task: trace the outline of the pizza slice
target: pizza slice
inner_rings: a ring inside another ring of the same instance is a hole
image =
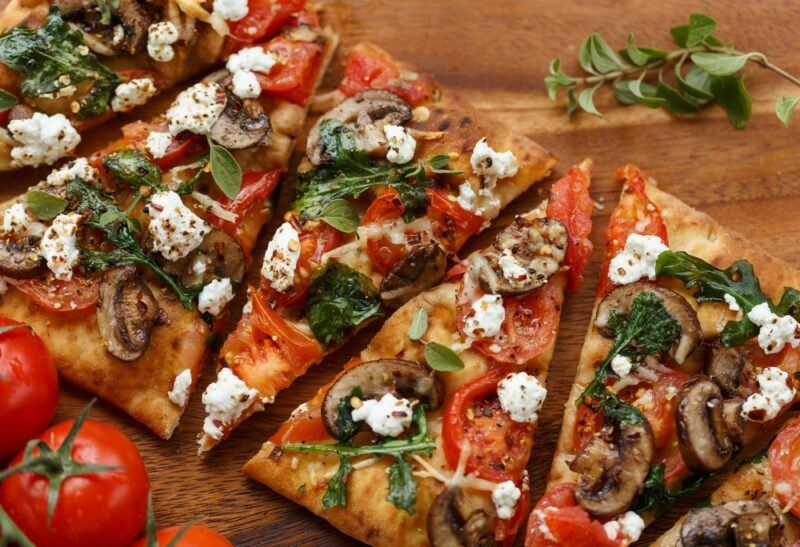
[[[607,251],[592,318],[568,402],[546,492],[533,511],[529,524],[528,545],[571,545],[583,537],[602,545],[626,545],[637,540],[644,526],[672,502],[696,488],[706,476],[724,468],[738,450],[752,440],[754,433],[775,419],[797,398],[798,338],[797,325],[800,272],[662,190],[631,165],[621,169],[622,196],[607,229]]]
[[[153,96],[226,60],[231,53],[274,38],[273,48],[276,58],[286,57],[267,76],[266,65],[248,65],[252,59],[241,58],[232,89],[244,98],[257,98],[257,87],[284,95],[298,71],[317,71],[319,58],[311,44],[304,47],[297,44],[316,40],[313,27],[319,27],[318,14],[313,8],[305,9],[305,0],[220,0],[203,3],[196,0],[168,0],[160,2],[145,0],[11,0],[0,14],[0,172],[27,166],[50,165],[73,152],[80,141],[82,132],[118,113],[127,112],[147,102]]]
[[[526,467],[531,453],[539,411],[546,395],[545,386],[566,288],[577,283],[592,247],[588,240],[594,203],[588,193],[590,165],[587,161],[554,185],[547,202],[528,214],[518,216],[496,236],[491,246],[470,256],[451,275],[455,278],[415,297],[393,313],[365,350],[311,400],[299,407],[244,468],[245,474],[314,512],[345,533],[371,545],[470,545],[511,544],[527,515],[530,497]]]
[[[46,343],[63,378],[116,405],[165,439],[170,437],[178,423],[205,360],[207,339],[222,323],[227,305],[241,285],[259,229],[272,217],[272,193],[287,168],[294,142],[304,123],[309,95],[321,78],[335,48],[336,37],[325,29],[308,27],[318,38],[297,43],[303,48],[311,43],[315,49],[314,71],[300,74],[280,92],[259,91],[257,98],[240,99],[233,90],[235,76],[226,71],[217,72],[181,92],[161,117],[124,126],[124,137],[87,158],[79,158],[53,171],[41,182],[3,207],[0,240],[0,272],[5,290],[0,301],[0,313],[31,325]],[[240,51],[237,55],[268,59],[274,43],[289,43],[282,37]]]
[[[748,459],[711,495],[708,506],[693,509],[651,545],[659,547],[690,547],[704,545],[732,546],[739,545],[756,545],[768,547],[795,546],[800,539],[800,523],[796,520],[800,513],[800,508],[797,504],[800,487],[800,478],[796,464],[800,442],[800,420],[794,419],[785,424],[775,439],[761,451]]]
[[[541,147],[484,116],[448,90],[437,87],[428,77],[413,71],[370,43],[356,45],[347,59],[344,81],[327,99],[333,105],[308,132],[306,156],[294,178],[294,202],[266,250],[259,286],[253,288],[248,310],[220,351],[220,375],[237,377],[248,389],[227,394],[221,384],[212,382],[204,396],[207,415],[200,443],[200,452],[208,450],[225,437],[239,423],[258,410],[365,324],[442,281],[448,261],[471,236],[485,227],[513,199],[547,174],[556,160]],[[244,393],[258,394],[231,408],[227,401]]]

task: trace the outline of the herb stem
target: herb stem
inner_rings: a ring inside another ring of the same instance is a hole
[[[436,443],[430,438],[424,438],[420,440],[400,441],[389,441],[380,445],[350,446],[338,444],[315,444],[293,443],[281,445],[281,449],[285,451],[306,452],[329,452],[350,458],[363,455],[373,455],[377,456],[386,455],[397,456],[407,452],[421,452],[432,450]]]

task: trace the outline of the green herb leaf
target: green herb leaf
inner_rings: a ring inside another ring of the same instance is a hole
[[[593,36],[590,35],[581,45],[579,49],[578,59],[581,66],[586,72],[593,74],[598,74],[592,65],[591,52],[591,47]],[[552,65],[551,66],[551,72],[553,72]],[[560,64],[560,60],[556,59],[559,62]]]
[[[360,424],[354,421],[352,417],[353,408],[351,402],[353,396],[363,400],[364,395],[360,387],[356,387],[351,391],[350,395],[341,399],[338,406],[337,419],[337,427],[339,434],[339,441],[345,444],[350,444],[353,438],[360,428]]]
[[[629,85],[634,80],[617,80],[612,83],[614,94],[618,101],[626,105],[637,104],[637,98],[631,91]],[[642,84],[648,86],[650,84]]]
[[[599,33],[593,33],[591,37],[591,41],[589,46],[592,63],[596,70],[602,74],[613,72],[622,68],[622,63],[612,48],[607,43]]]
[[[325,271],[313,280],[309,288],[307,299],[307,315],[311,329],[317,339],[326,346],[338,343],[353,329],[368,320],[382,315],[379,295],[370,279],[344,264],[332,262]]]
[[[691,55],[692,62],[699,67],[710,74],[716,76],[730,76],[740,71],[747,62],[750,56],[749,54],[743,54],[737,55],[713,52],[696,52]]]
[[[231,200],[235,199],[241,189],[242,179],[242,169],[231,153],[225,148],[214,143],[209,138],[211,172],[214,180],[219,189]]]
[[[636,46],[633,33],[629,33],[627,37],[627,47],[619,51],[620,57],[629,64],[635,66],[643,66],[657,60],[665,58],[668,54],[668,52],[661,50],[646,47]]]
[[[786,287],[784,292],[777,306],[775,306],[775,313],[780,316],[786,315],[790,315],[796,319],[800,319],[800,291],[794,288]]]
[[[716,27],[716,22],[710,17],[701,13],[691,13],[689,20],[689,28],[686,40],[686,47],[695,47],[701,44],[712,35]]]
[[[349,475],[352,471],[352,465],[348,456],[340,456],[340,465],[336,472],[327,482],[327,489],[322,499],[323,509],[329,509],[333,507],[347,505],[347,483]]]
[[[683,95],[676,89],[661,81],[656,89],[656,95],[664,101],[663,106],[670,112],[678,114],[689,114],[698,112],[699,108],[694,102]]]
[[[690,24],[676,25],[670,29],[670,33],[676,44],[683,48],[688,47],[688,41],[690,29]],[[723,47],[723,42],[711,34],[704,39],[705,45],[717,47]]]
[[[0,112],[6,111],[19,102],[16,96],[0,88]]]
[[[450,348],[442,344],[435,342],[427,342],[425,346],[424,356],[427,363],[432,369],[442,372],[450,372],[460,370],[464,368],[464,364],[460,357]]]
[[[794,109],[800,100],[800,96],[788,96],[782,95],[777,98],[775,104],[775,111],[778,118],[784,126],[787,129]]]
[[[575,88],[570,88],[567,93],[568,101],[567,107],[566,111],[568,116],[571,116],[573,112],[577,110],[579,106],[577,101],[575,97]]]
[[[702,484],[706,480],[712,475],[708,474],[701,474],[692,478],[684,488],[676,491],[671,491],[666,488],[664,476],[664,463],[652,466],[644,484],[644,489],[638,498],[637,504],[634,510],[638,514],[643,515],[650,512],[655,512],[658,516],[662,513],[678,500],[694,493]]]
[[[398,457],[389,469],[389,491],[386,499],[399,509],[404,510],[411,516],[416,512],[414,508],[417,497],[417,485],[411,465],[402,457]]]
[[[578,100],[578,104],[582,110],[590,114],[600,117],[602,117],[602,115],[596,108],[593,101],[593,96],[600,85],[585,89],[579,94]]]
[[[354,206],[349,202],[343,199],[336,199],[327,204],[321,211],[319,218],[331,226],[344,233],[352,233],[357,230],[359,223],[359,216]]]
[[[408,334],[409,339],[413,341],[419,341],[424,335],[428,328],[428,314],[426,308],[420,308],[416,313],[412,321]]]
[[[161,170],[138,150],[130,149],[116,151],[105,155],[102,160],[103,165],[109,170],[114,177],[134,189],[146,186],[157,189],[161,189]]]
[[[640,79],[636,80],[630,80],[628,86],[631,93],[638,102],[650,108],[659,108],[664,104],[665,100],[657,96],[657,88],[645,83]]]
[[[53,219],[60,214],[67,208],[68,202],[64,199],[50,193],[39,190],[29,190],[26,195],[27,206],[27,210],[36,217],[41,220],[49,220]]]
[[[729,77],[712,77],[712,91],[718,104],[724,108],[727,113],[729,121],[734,127],[739,128],[743,127],[750,118],[752,111],[750,95],[744,85],[742,77],[727,76]]]
[[[682,71],[683,64],[679,62],[675,67],[675,79],[679,90],[683,93],[694,103],[698,105],[702,105],[706,104],[714,98],[711,92],[711,76],[706,72],[693,64],[684,78]]]

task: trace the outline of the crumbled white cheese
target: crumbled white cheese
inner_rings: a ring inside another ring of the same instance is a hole
[[[11,135],[16,142],[10,153],[15,165],[35,167],[44,164],[50,164],[70,153],[81,142],[81,137],[66,117],[62,114],[47,115],[36,111],[31,118],[11,120],[8,124],[8,129]]]
[[[229,72],[234,73],[241,71],[261,72],[267,74],[277,62],[277,58],[270,52],[265,51],[262,47],[255,46],[242,49],[238,52],[231,55],[226,62],[226,67]]]
[[[166,155],[167,150],[172,142],[172,134],[165,132],[151,132],[146,139],[145,146],[148,152],[155,160],[163,157]]]
[[[496,216],[499,211],[501,203],[499,198],[495,193],[496,179],[484,179],[484,183],[476,193],[469,181],[465,181],[459,185],[459,194],[456,198],[457,204],[462,208],[485,218],[492,218]]]
[[[223,436],[223,429],[227,426],[236,422],[245,410],[249,408],[258,395],[258,391],[249,387],[228,368],[221,368],[218,374],[217,380],[208,386],[203,394],[202,399],[207,415],[204,421],[203,428],[204,433],[215,440],[221,440]]]
[[[243,19],[248,13],[248,4],[247,0],[214,0],[213,5],[213,12],[228,21],[237,21]]]
[[[474,211],[476,206],[477,196],[469,181],[465,181],[459,185],[459,194],[456,200],[459,206],[468,211]]]
[[[409,400],[404,398],[400,399],[395,398],[391,393],[387,393],[379,400],[371,399],[362,401],[360,406],[352,410],[352,419],[357,422],[365,421],[376,434],[383,436],[397,437],[410,425],[413,411]]]
[[[243,307],[242,310],[242,314],[245,315],[252,313],[253,309],[253,305],[252,301],[249,297],[246,303]]]
[[[145,211],[152,217],[147,228],[152,238],[153,250],[159,252],[166,258],[173,261],[182,258],[199,246],[210,229],[209,225],[184,205],[179,195],[174,192],[169,191],[157,193],[153,195],[149,204],[145,207]]]
[[[397,164],[402,164],[410,162],[413,159],[416,148],[416,140],[407,131],[404,127],[396,125],[388,124],[383,127],[388,147],[386,157],[389,162]]]
[[[510,249],[504,249],[502,254],[498,261],[501,268],[503,277],[507,279],[512,286],[520,286],[529,280],[529,271],[519,262]]]
[[[489,146],[485,138],[482,138],[475,144],[471,158],[471,163],[474,173],[478,175],[495,179],[500,179],[515,176],[518,171],[518,166],[517,159],[511,151],[507,151],[498,153]]]
[[[757,377],[760,391],[749,396],[742,406],[741,415],[752,421],[768,421],[774,419],[786,405],[790,404],[794,399],[796,390],[788,385],[788,373],[777,367],[766,367]]]
[[[472,308],[473,314],[465,319],[465,335],[474,338],[489,338],[494,336],[499,333],[505,318],[505,310],[503,304],[503,300],[501,295],[483,295],[473,303]]]
[[[741,310],[740,306],[735,298],[729,294],[725,293],[724,296],[724,300],[727,304],[729,309],[732,311],[737,312]]]
[[[24,203],[18,202],[6,209],[3,215],[3,220],[2,224],[4,232],[8,234],[22,234],[26,233],[26,226],[32,219],[27,213]]]
[[[246,71],[238,71],[233,74],[232,81],[232,90],[235,95],[243,99],[247,99],[258,98],[262,92],[258,78],[254,72]]]
[[[788,315],[780,317],[772,312],[768,302],[764,302],[753,307],[747,316],[750,321],[760,328],[758,338],[759,345],[766,354],[773,354],[781,351],[787,343],[795,349],[800,343],[798,335],[798,329],[800,325],[794,318]]]
[[[149,99],[159,92],[154,82],[151,78],[138,78],[118,85],[115,90],[115,95],[111,102],[112,109],[116,112],[127,112],[138,106],[145,104]]]
[[[502,409],[509,414],[513,421],[523,423],[535,423],[538,419],[538,414],[544,402],[547,391],[535,377],[525,372],[510,373],[498,383],[497,390],[499,401]]]
[[[223,279],[216,279],[204,286],[198,297],[198,310],[204,313],[208,313],[215,316],[219,315],[226,305],[233,299],[234,295],[230,279],[225,278]]]
[[[512,480],[508,480],[497,485],[491,494],[492,500],[496,508],[498,518],[503,519],[510,519],[514,514],[517,503],[521,496],[521,491]]]
[[[163,21],[149,25],[148,32],[147,51],[149,56],[158,62],[166,62],[171,61],[174,57],[174,49],[171,45],[177,42],[180,36],[178,29],[172,22],[167,21]]]
[[[290,416],[290,418],[295,418],[300,415],[308,413],[309,407],[308,403],[304,402],[297,406],[292,412]]]
[[[191,370],[187,368],[175,377],[172,389],[168,393],[168,397],[170,401],[181,407],[184,407],[188,401],[190,388],[192,383],[192,377]]]
[[[73,269],[78,263],[80,259],[80,253],[78,248],[76,235],[81,215],[74,213],[57,215],[52,224],[45,232],[39,245],[40,252],[47,262],[47,266],[54,274],[57,279],[68,281],[72,279]]]
[[[223,111],[225,106],[225,91],[219,84],[211,82],[200,82],[181,92],[177,97],[166,113],[170,134],[176,135],[185,130],[198,134],[203,135],[208,133]]]
[[[295,271],[300,254],[301,247],[298,232],[289,222],[285,222],[276,231],[266,250],[261,271],[261,275],[269,282],[271,287],[277,291],[281,292],[285,291],[293,286]]]
[[[629,374],[632,368],[633,363],[629,357],[619,354],[612,359],[611,363],[611,367],[615,374],[616,374],[621,378],[623,378]]]
[[[643,519],[636,513],[632,511],[628,511],[616,520],[611,520],[604,523],[604,529],[610,541],[616,541],[620,535],[624,536],[630,544],[638,540],[645,526]]]
[[[611,281],[618,285],[630,284],[644,278],[652,280],[656,279],[656,261],[661,253],[669,249],[658,236],[635,234],[629,236],[624,247],[610,262],[608,276]]]
[[[72,182],[76,177],[90,184],[94,182],[98,179],[99,173],[97,169],[89,164],[88,160],[82,157],[74,160],[52,171],[47,177],[45,183],[50,186],[60,187]]]

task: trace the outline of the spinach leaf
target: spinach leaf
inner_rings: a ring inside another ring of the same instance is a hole
[[[347,482],[350,474],[353,468],[349,457],[340,455],[340,465],[336,472],[327,482],[327,488],[322,500],[323,505],[323,509],[329,509],[336,506],[347,506]]]
[[[0,112],[3,112],[9,109],[18,103],[18,100],[16,96],[0,88]]]
[[[106,110],[116,87],[122,80],[117,74],[105,65],[92,53],[86,49],[82,33],[77,29],[73,29],[61,18],[58,7],[52,5],[44,25],[36,29],[17,27],[0,35],[0,60],[9,67],[26,77],[20,88],[24,96],[31,98],[58,92],[67,87],[86,82],[91,82],[90,91],[78,101],[79,107],[78,115],[82,120],[98,116]]]
[[[800,320],[800,291],[790,287],[786,287],[781,299],[775,309],[775,313],[779,315],[790,315],[797,320]]]
[[[158,166],[147,159],[139,150],[129,150],[121,150],[105,155],[102,160],[103,165],[111,172],[114,177],[134,189],[148,186],[158,190],[162,188],[161,181],[161,172]]]
[[[378,293],[370,279],[345,265],[333,262],[323,273],[313,280],[309,288],[307,302],[307,315],[311,329],[317,339],[325,346],[336,344],[355,327],[367,320],[381,315],[381,305]]]
[[[359,386],[352,390],[350,395],[341,399],[338,406],[337,420],[337,424],[339,435],[339,440],[345,444],[351,444],[353,438],[360,428],[360,424],[354,421],[352,417],[353,408],[350,401],[354,396],[363,400],[363,393]]]
[[[686,486],[679,490],[675,491],[668,490],[665,485],[664,472],[665,467],[663,463],[652,466],[644,484],[644,489],[638,499],[637,505],[633,510],[640,515],[650,512],[655,512],[658,516],[671,506],[675,501],[693,494],[711,474],[701,474],[694,477],[690,480]]]
[[[390,468],[389,473],[389,491],[386,499],[399,509],[405,510],[408,514],[412,515],[416,512],[414,508],[417,497],[417,484],[414,478],[412,466],[402,457],[397,457],[395,461]]]

